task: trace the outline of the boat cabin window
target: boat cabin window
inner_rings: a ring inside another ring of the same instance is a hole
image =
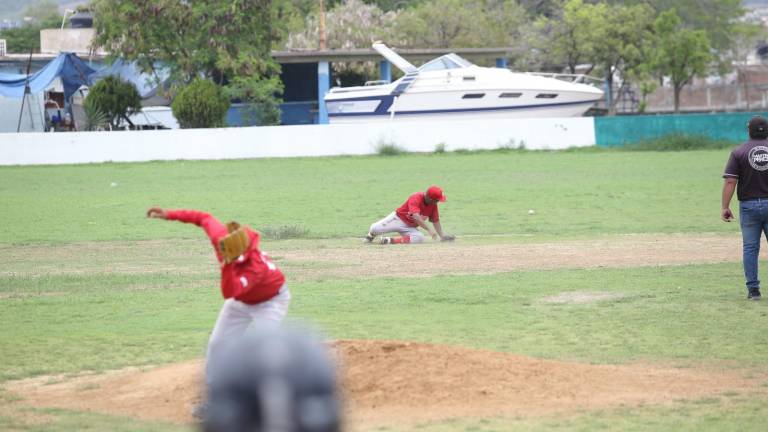
[[[553,99],[557,97],[558,96],[557,94],[545,93],[541,93],[536,96],[536,98],[545,99]]]
[[[467,93],[462,96],[462,99],[479,99],[484,97],[485,95],[485,93]]]
[[[499,98],[517,98],[522,96],[522,93],[517,92],[513,93],[509,93],[505,92],[506,93],[501,93],[499,96]]]
[[[473,76],[464,76],[463,79],[463,81],[475,81],[475,77]]]
[[[418,68],[420,72],[429,71],[434,71],[454,69],[464,68],[472,66],[472,63],[455,54],[451,53],[437,58],[430,61]]]

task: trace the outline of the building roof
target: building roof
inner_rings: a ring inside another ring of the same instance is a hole
[[[351,49],[345,50],[330,49],[326,50],[302,50],[272,51],[272,57],[281,64],[294,63],[314,63],[322,61],[335,62],[364,61],[376,61],[383,60],[382,56],[372,49]],[[519,52],[516,48],[506,47],[490,47],[488,48],[441,48],[419,49],[392,49],[402,56],[417,61],[426,61],[445,54],[454,53],[468,59],[489,59],[502,57],[506,58],[518,56]],[[29,54],[8,54],[0,59],[0,61],[14,62],[21,61],[26,62],[29,58]],[[59,54],[43,54],[37,53],[32,55],[32,59],[42,61],[55,59]],[[104,55],[95,54],[91,56],[82,56],[94,60],[104,60]]]

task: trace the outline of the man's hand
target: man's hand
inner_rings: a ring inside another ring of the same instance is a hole
[[[166,219],[166,214],[165,210],[159,207],[152,207],[148,209],[146,214],[148,218],[153,218]]]
[[[721,219],[726,222],[731,222],[734,218],[733,214],[730,209],[731,208],[723,208],[721,211]]]
[[[430,229],[429,232],[429,233],[431,236],[432,240],[436,240],[440,237],[439,236],[435,231]]]

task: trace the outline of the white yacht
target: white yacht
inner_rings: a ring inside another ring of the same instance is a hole
[[[381,121],[423,119],[443,120],[473,118],[507,118],[570,117],[583,115],[604,94],[601,90],[589,84],[565,81],[554,77],[525,73],[515,73],[507,69],[477,66],[453,53],[436,58],[417,68],[385,45],[377,42],[372,47],[391,63],[404,72],[404,76],[391,83],[375,82],[364,86],[333,88],[324,96],[330,123],[359,123]]]

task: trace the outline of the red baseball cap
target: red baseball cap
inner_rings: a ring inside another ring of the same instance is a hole
[[[437,201],[444,202],[446,201],[446,197],[443,193],[442,189],[440,187],[436,186],[432,186],[427,189],[427,197],[428,197],[433,200]]]

